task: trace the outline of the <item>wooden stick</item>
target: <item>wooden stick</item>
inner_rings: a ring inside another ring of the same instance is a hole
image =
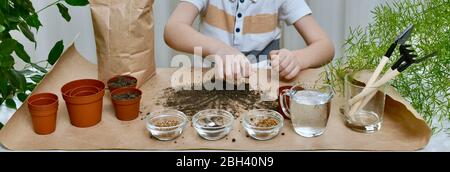
[[[383,57],[376,69],[369,80],[366,84],[366,86],[372,85],[374,83],[381,73],[386,64],[389,62],[389,58],[385,56],[383,56]],[[350,105],[353,105],[359,107],[361,103],[359,100],[363,97],[357,97],[360,95],[356,95],[356,96],[349,100]],[[363,92],[365,88],[366,89],[365,87],[363,90]]]
[[[400,74],[401,73],[396,70],[392,71],[391,71],[386,74],[379,80],[373,84],[369,86],[366,86],[366,90],[365,88],[361,93],[356,96],[361,97],[360,99],[364,98],[364,97],[369,95],[378,89],[378,87],[379,87],[385,84]],[[358,101],[357,99],[356,101]]]
[[[389,70],[382,78],[376,82],[370,85],[368,83],[366,86],[360,93],[351,99],[349,101],[350,105],[352,105],[359,101],[374,91],[378,89],[377,88],[383,85],[392,79],[396,77],[399,73],[397,70]]]
[[[387,83],[394,78],[400,74],[401,73],[397,70],[392,70],[394,71],[390,71],[379,80],[372,85],[370,86],[365,87],[370,89],[365,89],[368,90],[364,92],[364,91],[357,95],[362,95],[363,99],[364,98],[361,102],[360,106],[355,106],[356,104],[353,106],[352,107],[348,115],[349,116],[351,116],[365,106],[376,94],[378,90],[378,88]]]
[[[355,103],[354,107],[353,105],[349,113],[349,116],[352,116],[357,112],[366,106],[377,93],[377,91],[371,94],[372,95],[367,96],[362,100],[357,103],[360,103],[359,107],[358,105],[357,107]]]

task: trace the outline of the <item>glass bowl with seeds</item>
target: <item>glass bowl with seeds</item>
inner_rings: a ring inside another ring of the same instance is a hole
[[[249,136],[257,140],[261,140],[262,141],[271,139],[277,136],[280,132],[283,127],[284,123],[284,119],[281,114],[272,110],[261,109],[257,110],[252,110],[244,113],[242,120],[242,125],[245,130]]]
[[[164,141],[168,141],[173,140],[180,136],[185,128],[188,121],[186,115],[182,112],[176,110],[170,109],[167,109],[158,111],[154,112],[151,112],[149,116],[146,117],[146,125],[148,130],[152,136],[159,140]]]
[[[204,139],[213,141],[222,139],[229,134],[232,129],[234,121],[234,116],[229,112],[224,110],[214,109],[204,110],[199,112],[195,115],[194,115],[192,119],[193,125],[199,135]]]

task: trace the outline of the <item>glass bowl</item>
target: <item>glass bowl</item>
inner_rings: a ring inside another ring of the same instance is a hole
[[[229,134],[232,128],[234,121],[234,116],[229,112],[223,110],[215,109],[205,110],[201,111],[194,115],[192,119],[193,125],[199,135],[204,139],[213,141],[222,139]]]
[[[164,141],[168,141],[173,140],[180,136],[185,128],[188,121],[186,115],[182,112],[175,110],[169,109],[165,109],[167,110],[162,110],[150,113],[150,115],[145,119],[147,128],[151,135],[159,140]]]
[[[269,140],[277,136],[284,124],[284,119],[282,115],[275,111],[271,110],[262,109],[260,110],[252,110],[245,113],[242,120],[242,124],[248,135],[254,139],[263,141],[265,140]]]

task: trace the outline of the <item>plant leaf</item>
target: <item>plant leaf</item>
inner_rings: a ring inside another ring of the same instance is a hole
[[[61,3],[57,3],[57,6],[60,13],[64,19],[68,22],[70,22],[71,21],[71,17],[69,13],[69,9]]]
[[[44,68],[34,63],[31,63],[31,66],[36,69],[43,73],[47,73],[48,71]]]
[[[35,75],[29,78],[31,79],[31,80],[36,83],[40,83],[43,78],[44,77],[39,75]]]
[[[66,3],[73,6],[84,6],[90,3],[89,2],[88,0],[65,0]]]
[[[20,29],[26,38],[27,38],[32,42],[36,42],[34,35],[31,31],[28,25],[26,24],[28,23],[20,23],[19,26]]]
[[[0,0],[0,7],[4,9],[6,9],[8,6],[8,1],[6,0]]]
[[[58,41],[54,46],[50,52],[48,58],[48,60],[47,60],[49,64],[54,65],[61,55],[64,49],[64,45],[62,40],[60,41]]]
[[[1,78],[0,81],[0,94],[1,94],[3,99],[4,99],[9,96],[8,84],[6,78]]]
[[[26,88],[27,91],[33,91],[36,86],[36,84],[32,83],[27,83]]]
[[[3,32],[6,28],[2,25],[0,25],[0,32]]]
[[[15,50],[16,55],[25,62],[27,63],[31,63],[31,59],[27,52],[24,50],[24,46],[22,44],[18,43],[17,44]]]
[[[8,72],[8,76],[10,81],[12,85],[21,90],[25,90],[26,88],[26,80],[25,76],[21,73],[13,69],[10,69]]]
[[[7,69],[12,68],[15,63],[14,58],[10,55],[1,55],[0,53],[0,67],[5,68]]]
[[[4,55],[5,56],[9,55],[15,50],[17,45],[17,41],[13,39],[4,39],[6,40],[2,40],[2,42],[0,44],[0,55]]]
[[[36,72],[29,69],[25,69],[20,71],[19,72],[26,76],[29,75],[31,75],[35,73]]]
[[[19,16],[7,16],[7,21],[17,23],[21,22],[20,21]]]
[[[7,107],[9,108],[16,109],[17,109],[17,108],[16,104],[14,100],[10,98],[7,98],[5,102]]]
[[[27,99],[28,95],[24,93],[18,93],[17,96],[20,101],[23,102]]]
[[[42,26],[42,23],[41,23],[37,14],[34,14],[30,16],[26,19],[26,23],[30,26],[36,29],[37,30],[39,30],[40,26]]]

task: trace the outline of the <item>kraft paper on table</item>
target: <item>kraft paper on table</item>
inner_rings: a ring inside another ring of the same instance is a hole
[[[90,63],[80,56],[72,45],[64,54],[55,66],[33,93],[50,92],[56,93],[60,98],[60,103],[57,120],[57,129],[53,134],[44,136],[38,135],[33,132],[31,118],[26,105],[20,107],[10,120],[0,132],[0,141],[7,149],[16,150],[109,150],[113,149],[140,150],[196,150],[200,149],[229,150],[291,151],[298,150],[363,150],[386,151],[410,151],[420,149],[427,145],[432,131],[412,107],[393,90],[388,91],[383,127],[379,132],[372,134],[365,134],[352,131],[345,126],[338,110],[343,99],[338,96],[333,100],[331,114],[326,132],[322,136],[315,138],[304,138],[295,134],[289,121],[285,120],[285,127],[281,130],[285,134],[268,141],[257,141],[246,137],[245,131],[239,123],[240,119],[235,121],[234,128],[228,137],[218,141],[207,141],[200,138],[189,124],[183,134],[175,141],[162,142],[151,138],[141,117],[147,112],[161,108],[155,105],[156,98],[160,97],[161,90],[170,86],[170,75],[177,69],[158,69],[157,74],[141,87],[143,91],[142,107],[145,112],[136,120],[128,122],[117,121],[109,96],[104,97],[104,108],[102,121],[96,126],[89,128],[77,128],[71,125],[69,119],[65,104],[61,97],[60,88],[63,84],[76,79],[89,78],[97,78],[97,66]],[[319,70],[309,70],[302,73],[299,77],[303,81],[308,80],[313,81],[318,78]]]

